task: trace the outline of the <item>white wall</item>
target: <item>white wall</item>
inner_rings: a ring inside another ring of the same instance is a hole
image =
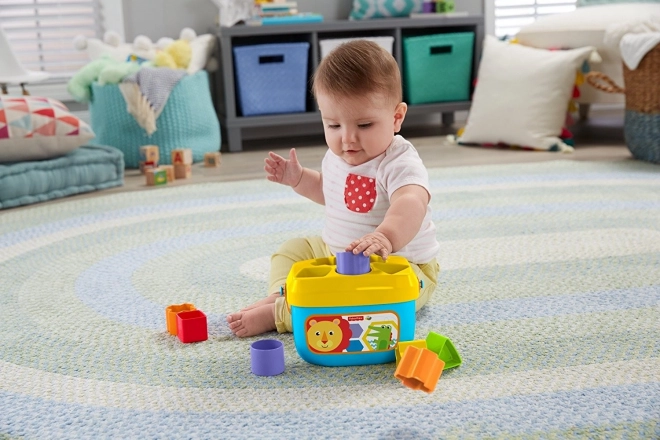
[[[137,35],[144,34],[154,41],[165,36],[177,38],[181,29],[185,27],[191,27],[199,34],[208,32],[210,28],[216,24],[218,11],[216,6],[209,0],[122,0],[124,24],[124,34],[127,41],[132,41]],[[346,19],[351,11],[353,0],[297,0],[300,12],[313,12],[322,14],[326,20]],[[483,1],[491,2],[494,0],[456,0],[456,10],[467,11],[473,14],[483,14],[484,10]]]

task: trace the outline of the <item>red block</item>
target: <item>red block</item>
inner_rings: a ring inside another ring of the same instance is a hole
[[[177,314],[177,335],[181,342],[185,343],[198,342],[208,340],[207,319],[205,314],[198,310],[192,310],[190,311],[182,311]]]

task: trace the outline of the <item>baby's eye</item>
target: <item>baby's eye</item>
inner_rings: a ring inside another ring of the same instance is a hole
[[[367,128],[371,126],[373,124],[371,123],[367,123],[363,124],[358,124],[358,127],[361,128]]]
[[[328,124],[328,128],[334,129],[339,128],[339,125],[337,124]]]

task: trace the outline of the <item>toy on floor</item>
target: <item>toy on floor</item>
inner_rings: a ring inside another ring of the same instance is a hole
[[[394,376],[406,386],[412,389],[424,391],[428,393],[433,391],[444,369],[454,368],[460,365],[462,361],[457,351],[449,338],[434,332],[430,332],[425,341],[421,340],[401,342],[397,345],[396,354],[397,367]]]
[[[165,169],[159,168],[150,168],[145,170],[146,180],[146,185],[151,186],[163,185],[168,182],[167,177],[167,173]]]
[[[386,262],[377,256],[366,257],[349,253],[339,253],[334,257],[302,261],[294,264],[287,278],[284,290],[287,302],[291,309],[294,343],[299,354],[305,361],[319,365],[332,366],[364,365],[393,362],[395,358],[395,347],[399,342],[413,340],[415,325],[415,300],[419,297],[420,283],[407,260],[399,256],[390,256]]]
[[[185,343],[200,342],[208,339],[207,316],[201,311],[196,309],[194,305],[190,303],[182,303],[184,304],[171,305],[166,308],[166,319],[167,329],[169,333],[178,337],[181,342]]]
[[[149,186],[163,185],[172,182],[177,179],[191,178],[193,160],[192,149],[176,149],[171,152],[172,165],[159,165],[159,150],[158,146],[149,145],[140,147],[140,169],[146,176],[146,184]]]
[[[193,159],[192,149],[176,149],[171,151],[171,161],[173,165],[176,179],[190,178],[191,176]]]
[[[207,167],[219,167],[221,163],[221,153],[219,152],[209,152],[204,154],[204,166]]]
[[[283,373],[285,369],[284,352],[284,348],[281,341],[270,339],[266,339],[257,341],[251,344],[250,348],[251,358],[251,370],[253,374],[261,376],[274,376]]]
[[[141,173],[145,173],[147,169],[157,168],[159,163],[160,158],[159,151],[159,147],[154,145],[144,145],[146,146],[141,146],[139,150],[140,154],[139,168]]]
[[[421,390],[430,393],[434,390],[445,366],[444,362],[438,358],[436,354],[427,349],[414,346],[408,346],[403,356],[396,369],[394,376],[402,382],[406,387],[416,390]]]

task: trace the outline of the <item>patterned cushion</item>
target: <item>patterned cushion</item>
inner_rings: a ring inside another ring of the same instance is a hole
[[[414,12],[421,12],[422,8],[422,0],[353,0],[353,9],[350,14],[350,19],[356,20],[376,18],[399,17],[407,17]]]
[[[93,131],[86,123],[70,113],[66,106],[57,100],[42,97],[1,95],[0,100],[0,162],[10,162],[45,159],[60,156],[83,145],[94,137]]]

